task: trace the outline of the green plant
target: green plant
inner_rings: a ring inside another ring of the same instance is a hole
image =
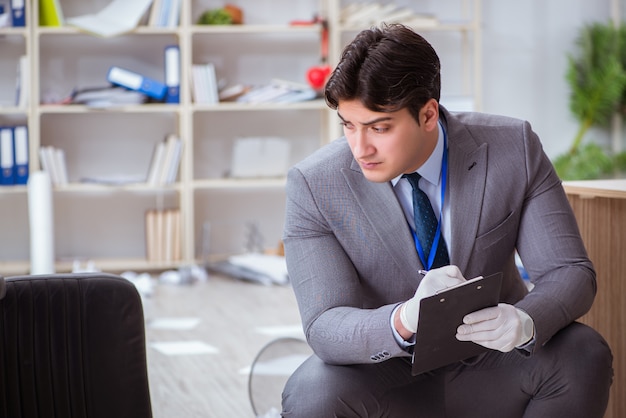
[[[596,178],[610,175],[615,171],[617,162],[626,157],[609,155],[599,145],[592,143],[582,144],[586,134],[592,126],[608,127],[613,114],[626,108],[626,28],[608,23],[593,23],[583,27],[576,43],[578,49],[576,55],[569,55],[566,77],[571,89],[570,102],[570,110],[579,122],[579,127],[572,144],[566,153],[557,157],[554,162],[555,168],[563,180]]]
[[[233,23],[232,17],[226,10],[222,8],[212,9],[205,12],[198,18],[197,24],[202,25],[228,25]]]

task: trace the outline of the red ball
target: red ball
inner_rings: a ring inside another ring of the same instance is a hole
[[[306,75],[308,83],[313,89],[318,90],[323,88],[331,71],[330,66],[325,65],[323,66],[318,66],[312,67],[308,70]]]

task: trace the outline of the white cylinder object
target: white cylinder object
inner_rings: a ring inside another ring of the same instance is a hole
[[[47,172],[43,171],[39,171],[30,174],[27,187],[28,191],[29,222],[30,228],[30,262],[31,274],[50,274],[55,272],[54,259],[53,207],[52,196],[52,187],[50,178]]]

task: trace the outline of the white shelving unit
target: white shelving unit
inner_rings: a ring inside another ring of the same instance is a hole
[[[291,165],[340,134],[334,115],[321,99],[292,104],[241,104],[232,102],[209,105],[194,103],[191,92],[191,65],[214,62],[218,79],[230,84],[263,84],[278,78],[306,84],[306,69],[320,64],[321,25],[291,26],[290,20],[310,20],[316,15],[327,17],[330,43],[328,62],[334,66],[343,47],[360,28],[343,26],[338,15],[348,2],[343,0],[275,1],[242,0],[235,3],[244,10],[244,25],[204,26],[193,24],[204,11],[223,6],[219,0],[183,0],[180,25],[172,30],[142,26],[125,35],[102,39],[69,27],[38,27],[38,2],[27,3],[27,28],[0,28],[4,75],[15,71],[20,54],[31,58],[31,105],[21,110],[11,106],[15,77],[0,76],[0,123],[27,123],[29,128],[31,173],[39,169],[39,148],[48,144],[65,150],[70,184],[53,189],[56,270],[69,271],[74,260],[92,260],[104,272],[162,270],[206,261],[243,250],[248,228],[257,227],[267,248],[277,247],[282,233],[284,198],[284,179],[233,179],[229,175],[234,140],[246,137],[277,137],[289,139]],[[77,105],[48,104],[69,95],[72,89],[105,86],[107,70],[114,64],[163,81],[164,47],[179,44],[181,55],[180,104],[154,103],[99,110]],[[462,64],[453,84],[454,94],[472,96],[476,107],[480,109],[480,0],[448,1],[461,11],[461,23],[446,23],[422,29],[435,34],[438,52],[450,50],[450,69]],[[27,189],[23,186],[0,187],[0,227],[3,231],[0,256],[0,275],[29,272],[29,230]],[[183,139],[183,154],[177,181],[171,185],[155,187],[142,183],[113,186],[81,182],[84,177],[146,177],[155,144],[171,132]],[[144,220],[146,210],[176,208],[181,210],[181,259],[173,262],[147,261]],[[96,11],[109,1],[59,0],[66,18]],[[406,5],[417,12],[447,10],[433,1],[415,2],[405,1]],[[449,47],[458,40],[460,46]]]

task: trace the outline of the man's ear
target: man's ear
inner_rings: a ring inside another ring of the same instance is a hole
[[[424,127],[427,131],[431,131],[437,129],[437,125],[439,118],[439,109],[438,102],[432,98],[427,101],[420,111],[420,117],[421,121],[424,125]]]

